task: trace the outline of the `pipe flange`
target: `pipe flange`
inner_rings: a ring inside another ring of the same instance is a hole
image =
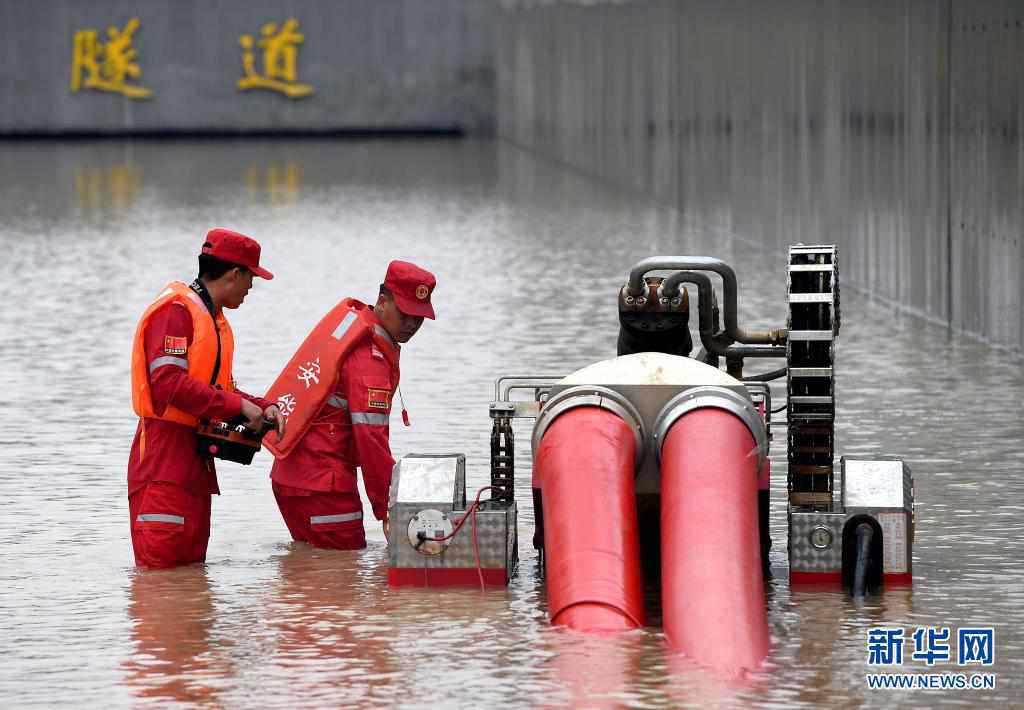
[[[594,385],[579,385],[564,390],[548,400],[538,417],[534,427],[532,439],[532,451],[535,458],[544,434],[557,417],[572,409],[584,406],[597,407],[611,412],[619,417],[633,430],[636,444],[635,465],[638,472],[645,453],[646,434],[641,416],[636,408],[622,395],[606,387]]]
[[[660,465],[661,451],[666,437],[673,424],[684,415],[699,408],[712,407],[725,410],[739,418],[746,426],[754,439],[758,452],[758,472],[766,464],[768,451],[768,436],[763,420],[752,403],[741,395],[724,387],[712,386],[698,386],[684,391],[672,398],[662,409],[655,421],[652,433],[653,449]]]

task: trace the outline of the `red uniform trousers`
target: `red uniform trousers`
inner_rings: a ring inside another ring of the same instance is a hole
[[[321,548],[345,550],[362,549],[366,547],[361,501],[357,493],[343,492],[326,492],[295,488],[274,482],[272,488],[284,521],[293,539]]]
[[[205,561],[210,531],[212,493],[192,492],[181,486],[161,481],[151,481],[129,496],[129,507],[132,543],[136,564],[143,567],[162,568]]]

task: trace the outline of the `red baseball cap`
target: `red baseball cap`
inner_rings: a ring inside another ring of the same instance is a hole
[[[273,279],[273,274],[267,270],[259,266],[259,261],[261,249],[259,244],[253,239],[237,232],[221,228],[214,228],[207,233],[202,249],[202,253],[211,255],[223,261],[246,267],[255,275],[268,280]]]
[[[433,274],[409,262],[395,260],[389,264],[383,285],[391,292],[400,311],[406,315],[419,316],[435,319],[435,314],[431,302],[431,295],[436,285],[436,280]]]

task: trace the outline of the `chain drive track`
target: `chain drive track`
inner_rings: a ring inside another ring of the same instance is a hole
[[[834,378],[835,340],[840,324],[837,257],[835,245],[796,246],[789,249],[787,343],[788,485],[790,506],[829,508],[833,503],[834,407]]]

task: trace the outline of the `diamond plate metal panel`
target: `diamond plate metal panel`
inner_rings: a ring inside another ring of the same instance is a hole
[[[398,505],[392,511],[388,548],[390,566],[402,568],[448,569],[453,568],[475,568],[477,564],[474,556],[472,540],[473,521],[468,519],[444,551],[436,555],[426,555],[417,551],[408,539],[407,530],[412,517],[422,510],[422,506]],[[504,568],[511,573],[515,566],[517,511],[516,504],[509,507],[478,511],[476,515],[476,532],[480,566],[486,568]],[[447,512],[455,523],[464,515],[466,511],[451,511],[450,506]]]
[[[820,573],[827,572],[841,572],[842,562],[842,536],[843,528],[848,516],[841,513],[831,513],[811,511],[793,511],[790,516],[789,554],[791,571]],[[827,529],[831,535],[831,544],[823,549],[816,547],[811,543],[811,534],[818,526]]]

